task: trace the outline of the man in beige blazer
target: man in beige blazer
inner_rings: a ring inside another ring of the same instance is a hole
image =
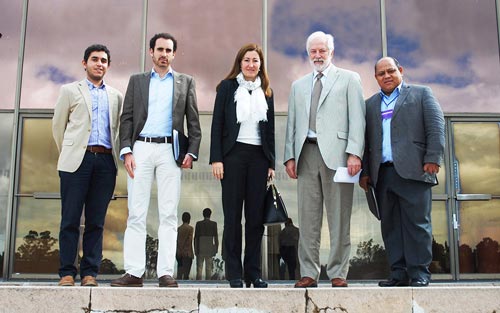
[[[83,254],[80,265],[81,286],[97,286],[96,280],[102,257],[103,230],[107,208],[113,194],[117,173],[118,137],[119,119],[123,97],[119,91],[104,83],[103,78],[110,64],[110,53],[106,46],[100,45],[91,45],[85,51],[82,63],[87,75],[86,79],[62,86],[54,111],[52,128],[53,136],[60,154],[57,166],[59,172],[62,212],[59,238],[60,256],[60,286],[73,286],[77,270],[75,263],[78,247],[80,228],[80,219],[85,206],[85,228],[83,238]]]
[[[353,176],[361,170],[361,160],[364,147],[365,109],[360,78],[357,73],[336,67],[331,62],[334,51],[334,37],[319,31],[310,35],[307,40],[307,50],[311,64],[314,68],[313,72],[293,82],[289,98],[288,116],[284,158],[287,174],[293,179],[298,179],[298,202],[300,233],[298,254],[302,278],[296,283],[294,287],[316,287],[321,268],[319,251],[323,213],[323,205],[325,205],[330,237],[330,252],[326,266],[327,275],[331,279],[332,287],[347,287],[346,279],[349,265],[350,245],[350,222],[353,192],[353,184],[333,182],[333,177],[338,167],[347,167],[349,174]]]

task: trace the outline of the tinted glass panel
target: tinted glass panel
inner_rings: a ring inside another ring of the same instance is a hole
[[[229,72],[233,64],[237,52],[242,45],[253,42],[262,45],[261,35],[262,31],[262,0],[238,1],[215,0],[209,1],[185,0],[164,1],[160,0],[150,0],[148,8],[148,49],[150,39],[155,33],[170,32],[178,40],[178,49],[173,65],[174,70],[194,76],[196,83],[198,99],[198,106],[201,111],[212,111],[215,97],[215,88],[218,84]],[[147,53],[146,58],[146,70],[150,70],[152,66],[151,57]]]
[[[306,39],[314,31],[321,31],[332,34],[335,38],[334,65],[358,72],[361,76],[365,98],[378,90],[377,84],[373,76],[373,64],[381,56],[380,11],[378,1],[362,0],[347,1],[337,0],[323,0],[310,2],[304,1],[276,0],[268,0],[268,59],[271,84],[275,93],[275,104],[277,111],[287,112],[287,103],[291,82],[312,71],[306,52]]]
[[[11,149],[3,148],[5,149],[0,149],[0,275],[3,274],[3,265],[5,244],[6,228],[6,220],[8,209],[9,190],[11,174],[10,172],[11,162]],[[13,122],[13,114],[0,114],[0,145],[3,147],[12,147],[12,130],[11,126]]]
[[[405,80],[410,83],[422,83],[432,87],[445,112],[500,112],[500,67],[495,0],[474,1],[464,0],[386,0],[388,51],[388,55],[398,58],[405,70]]]
[[[2,13],[2,17],[0,20],[0,64],[2,64],[2,74],[3,78],[0,87],[0,109],[9,109],[14,108],[17,72],[19,45],[21,26],[23,1],[16,1],[0,0],[0,10]]]
[[[140,62],[141,40],[141,29],[142,1],[128,0],[107,0],[98,2],[89,0],[75,1],[50,0],[46,1],[30,1],[26,40],[26,50],[23,74],[22,99],[21,108],[53,108],[61,85],[67,83],[85,78],[85,73],[81,63],[85,49],[92,44],[99,43],[106,45],[110,49],[111,59],[110,68],[105,78],[106,82],[124,93],[130,73],[138,71]]]

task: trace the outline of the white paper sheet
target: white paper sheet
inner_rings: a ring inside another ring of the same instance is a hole
[[[344,183],[357,183],[359,182],[359,178],[361,171],[359,171],[356,175],[352,176],[349,175],[347,167],[338,167],[333,179],[335,181],[333,182]]]

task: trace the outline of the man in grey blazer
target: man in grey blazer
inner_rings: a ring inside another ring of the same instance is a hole
[[[197,157],[201,140],[201,134],[194,79],[190,76],[172,70],[171,64],[176,54],[177,41],[171,34],[161,33],[151,37],[149,51],[154,65],[152,71],[132,75],[126,92],[120,130],[120,155],[124,160],[124,165],[128,175],[128,215],[127,226],[124,237],[124,265],[126,274],[112,282],[110,286],[142,286],[145,267],[146,220],[153,179],[156,178],[158,189],[158,202],[159,220],[158,237],[159,241],[157,271],[160,287],[178,287],[177,283],[173,277],[175,261],[177,230],[177,210],[181,189],[181,169],[192,168],[192,163]],[[175,163],[172,147],[172,135],[174,130],[184,135],[184,122],[186,118],[189,141],[187,153],[180,167]]]
[[[405,286],[425,287],[429,284],[430,277],[429,266],[432,260],[432,243],[431,212],[432,196],[431,187],[437,184],[436,176],[443,158],[445,140],[444,133],[444,119],[442,111],[430,88],[424,86],[410,85],[403,82],[403,69],[395,58],[383,57],[375,64],[375,77],[382,90],[366,100],[366,142],[360,186],[367,191],[369,184],[374,186],[381,217],[381,230],[391,270],[390,279],[378,283],[380,287]]]
[[[103,79],[111,62],[109,50],[104,45],[91,45],[85,51],[82,63],[87,75],[86,79],[62,86],[60,93],[55,106],[52,127],[54,140],[60,153],[57,166],[60,178],[61,205],[61,221],[59,237],[60,257],[59,286],[73,286],[77,271],[75,260],[77,255],[82,211],[85,205],[85,226],[83,238],[83,254],[80,265],[81,286],[97,286],[96,277],[99,271],[102,255],[103,228],[108,205],[112,197],[115,185],[117,172],[119,119],[123,97],[119,91],[104,83]]]
[[[360,78],[357,73],[336,67],[331,62],[334,51],[334,37],[321,32],[314,32],[307,40],[307,52],[314,71],[293,83],[289,98],[287,129],[286,133],[284,159],[287,173],[292,179],[298,179],[298,203],[300,234],[298,249],[301,277],[294,287],[316,287],[320,272],[320,243],[323,209],[325,205],[330,237],[330,252],[326,266],[326,270],[333,287],[347,287],[346,279],[349,265],[350,245],[350,224],[353,196],[353,184],[335,183],[333,177],[338,167],[347,167],[350,175],[356,175],[361,169],[361,160],[364,147],[365,109]]]

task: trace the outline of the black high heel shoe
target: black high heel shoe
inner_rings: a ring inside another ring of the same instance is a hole
[[[245,280],[246,286],[248,288],[250,288],[253,283],[254,288],[266,288],[268,287],[268,283],[264,281],[260,278],[257,279],[253,281],[247,280]]]
[[[233,288],[243,288],[243,283],[241,279],[232,279],[234,280],[229,280],[230,287]]]

